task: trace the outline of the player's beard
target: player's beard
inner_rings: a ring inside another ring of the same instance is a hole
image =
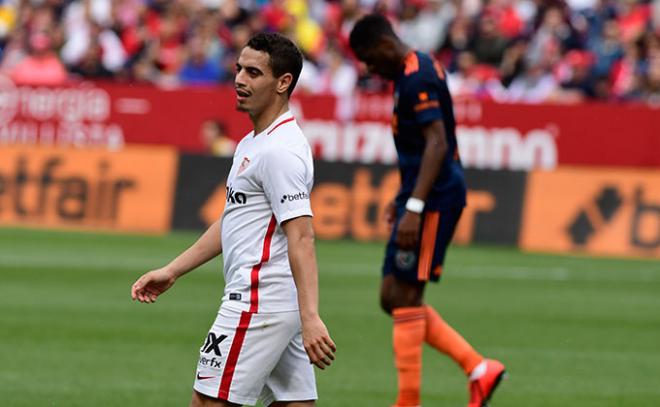
[[[241,101],[237,99],[236,102],[236,110],[242,112],[248,112],[248,114],[250,110],[248,107],[246,103],[246,99],[250,97],[248,95],[248,97],[244,99]]]

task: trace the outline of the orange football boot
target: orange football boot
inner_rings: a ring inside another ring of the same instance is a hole
[[[499,361],[491,359],[485,359],[485,372],[481,376],[476,379],[469,381],[468,388],[469,386],[470,399],[468,407],[488,407],[488,402],[502,379],[506,377],[506,371],[504,365]]]

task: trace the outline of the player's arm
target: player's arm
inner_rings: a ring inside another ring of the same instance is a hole
[[[288,256],[294,280],[296,285],[302,326],[303,344],[311,362],[322,369],[331,364],[334,359],[335,345],[331,338],[325,325],[319,316],[318,305],[318,274],[314,243],[314,235],[311,218],[307,216],[301,216],[283,222],[281,226],[287,237],[288,245]]]
[[[220,234],[220,229],[221,219],[211,225],[207,230],[196,242],[165,266],[161,268],[150,271],[141,276],[133,285],[131,291],[132,298],[141,302],[147,303],[151,303],[155,301],[157,297],[172,286],[178,278],[214,258],[222,252],[222,248]]]
[[[444,126],[442,120],[435,120],[423,127],[423,134],[425,141],[425,147],[423,153],[419,172],[416,183],[411,196],[413,198],[425,201],[433,186],[439,174],[442,167],[442,162],[448,148]],[[415,246],[418,240],[421,221],[421,214],[416,213],[406,210],[400,221],[397,231],[397,244],[403,248],[411,248]]]

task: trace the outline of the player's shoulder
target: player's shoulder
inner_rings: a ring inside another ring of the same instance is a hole
[[[236,145],[235,149],[236,151],[243,147],[246,143],[249,140],[254,137],[254,131],[252,130],[241,138]]]
[[[440,64],[430,55],[419,51],[411,51],[406,57],[404,61],[404,78],[409,83],[421,82],[424,83],[435,82],[444,80],[444,70]]]
[[[298,124],[294,119],[273,129],[273,131],[265,135],[267,139],[263,146],[262,155],[265,162],[285,163],[297,157],[305,162],[311,161],[311,149],[307,140]]]
[[[289,118],[284,120],[282,124],[274,126],[265,136],[267,137],[270,150],[296,150],[308,146],[308,142],[301,129],[296,119],[292,115]]]
[[[411,51],[405,56],[404,63],[404,76],[409,78],[413,78],[422,77],[427,73],[428,73],[429,69],[433,69],[433,60],[428,54],[418,51]]]

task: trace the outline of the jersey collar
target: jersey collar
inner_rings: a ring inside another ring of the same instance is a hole
[[[255,137],[262,135],[269,135],[277,128],[281,125],[289,122],[295,119],[293,115],[290,111],[287,111],[281,115],[272,122],[266,129],[259,133],[252,136]]]

